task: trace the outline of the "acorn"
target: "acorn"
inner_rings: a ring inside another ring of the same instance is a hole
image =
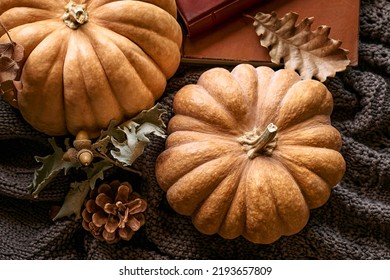
[[[78,160],[78,151],[74,148],[69,148],[64,154],[62,159],[65,161],[70,162],[74,162]]]
[[[76,135],[76,139],[73,142],[74,149],[73,147],[70,148],[65,152],[63,156],[63,160],[70,162],[73,162],[78,161],[81,165],[85,166],[89,166],[92,162],[94,158],[93,152],[91,150],[92,142],[89,138],[88,133],[85,131],[81,131]]]
[[[92,151],[88,149],[81,149],[77,154],[77,158],[80,163],[84,166],[89,166],[92,162],[94,157]]]
[[[81,130],[76,136],[76,138],[73,142],[74,147],[79,151],[80,151],[83,149],[90,149],[92,144],[92,142],[89,138],[88,133],[85,131]]]

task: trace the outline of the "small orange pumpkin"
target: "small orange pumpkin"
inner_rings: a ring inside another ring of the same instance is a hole
[[[296,234],[305,226],[309,218],[310,209],[322,206],[330,196],[331,190],[342,178],[345,171],[345,162],[339,151],[342,144],[339,132],[331,125],[330,117],[333,107],[332,95],[322,83],[314,80],[301,80],[298,74],[290,70],[273,71],[269,66],[256,68],[242,63],[230,71],[220,68],[214,68],[203,73],[195,85],[187,85],[177,92],[173,106],[175,115],[170,121],[168,127],[169,136],[166,143],[166,150],[159,155],[156,165],[156,177],[161,188],[167,192],[167,199],[172,208],[180,214],[191,216],[196,229],[206,234],[218,234],[227,239],[235,238],[241,235],[255,243],[272,243],[284,235]]]
[[[119,122],[131,117],[143,110],[151,108],[166,88],[166,80],[174,74],[180,62],[180,49],[182,37],[181,29],[176,19],[176,4],[174,0],[142,0],[138,1],[94,0],[50,0],[0,0],[0,20],[9,31],[13,41],[23,46],[25,51],[20,78],[23,85],[22,91],[18,94],[15,106],[19,108],[24,118],[36,129],[50,135],[76,134],[81,130],[85,130],[90,137],[97,136],[102,129],[107,127],[110,121],[114,119]],[[2,30],[0,42],[8,42],[8,38]]]

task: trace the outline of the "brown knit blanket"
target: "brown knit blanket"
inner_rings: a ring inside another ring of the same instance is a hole
[[[156,137],[143,156],[137,160],[136,167],[142,171],[143,177],[115,169],[108,177],[130,181],[136,190],[147,200],[146,223],[129,242],[122,241],[112,246],[95,239],[81,227],[81,222],[66,218],[53,222],[50,218],[50,210],[54,204],[60,206],[72,182],[78,174],[61,175],[43,191],[38,199],[33,200],[27,189],[32,180],[34,169],[38,166],[33,156],[45,156],[52,152],[46,136],[37,132],[24,122],[19,113],[4,102],[0,103],[0,259],[7,259],[390,259],[390,94],[389,90],[390,64],[390,2],[386,0],[361,0],[360,25],[359,66],[338,74],[335,78],[329,79],[326,83],[334,98],[333,125],[342,133],[343,145],[341,152],[347,162],[347,171],[341,183],[333,189],[331,197],[326,206],[311,211],[309,223],[301,232],[293,236],[285,237],[270,245],[255,245],[242,238],[225,240],[218,236],[203,235],[194,228],[189,218],[178,215],[170,208],[165,198],[165,194],[157,185],[154,173],[155,159],[164,148],[164,140]],[[206,68],[181,65],[174,77],[170,79],[164,96],[159,101],[169,112],[165,119],[166,123],[172,115],[171,105],[174,94],[184,85],[196,82],[199,76]]]

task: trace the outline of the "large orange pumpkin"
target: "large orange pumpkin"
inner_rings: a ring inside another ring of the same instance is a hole
[[[173,107],[175,115],[170,121],[168,127],[169,136],[166,143],[166,150],[159,155],[156,165],[156,177],[161,188],[166,191],[169,204],[180,214],[191,216],[196,229],[206,234],[219,234],[225,238],[235,238],[241,235],[255,243],[270,243],[285,235],[291,235],[300,231],[306,224],[309,218],[310,209],[322,206],[329,198],[332,189],[341,179],[345,171],[345,162],[339,151],[342,143],[339,132],[331,125],[330,116],[333,106],[332,95],[322,83],[314,80],[301,80],[298,74],[290,70],[281,70],[274,72],[271,68],[263,67],[256,68],[242,63],[231,72],[221,68],[215,68],[203,73],[195,85],[186,85],[175,95]]]
[[[121,1],[111,0],[80,0],[76,1],[62,0],[0,0],[0,20],[9,32],[12,40],[26,48],[20,78],[23,88],[17,97],[17,106],[26,120],[35,128],[50,135],[76,134],[81,130],[85,130],[91,137],[95,136],[114,119],[119,122],[153,106],[156,99],[162,95],[166,85],[166,80],[174,74],[180,62],[180,48],[182,37],[181,29],[176,20],[176,5],[174,0],[143,0],[139,1],[125,0]],[[0,42],[8,42],[8,38],[2,30]]]

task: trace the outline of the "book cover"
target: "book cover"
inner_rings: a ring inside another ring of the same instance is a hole
[[[178,11],[186,28],[186,35],[192,37],[198,35],[239,14],[263,0],[187,0],[176,0]]]
[[[268,54],[268,50],[260,45],[260,40],[255,32],[252,19],[241,15],[241,16],[227,20],[217,27],[198,36],[193,38],[184,35],[182,50],[182,63],[209,64],[229,64],[234,65],[240,63],[250,63],[254,65],[273,65]],[[282,17],[289,12],[295,12],[299,14],[298,22],[307,17],[314,17],[314,21],[312,25],[312,31],[321,25],[326,25],[332,28],[328,37],[338,40],[342,42],[341,48],[349,50],[348,57],[353,65],[357,65],[358,59],[359,10],[359,0],[345,0],[343,1],[335,0],[265,0],[253,8],[244,12],[253,16],[258,12],[269,13],[275,11],[278,17]]]

